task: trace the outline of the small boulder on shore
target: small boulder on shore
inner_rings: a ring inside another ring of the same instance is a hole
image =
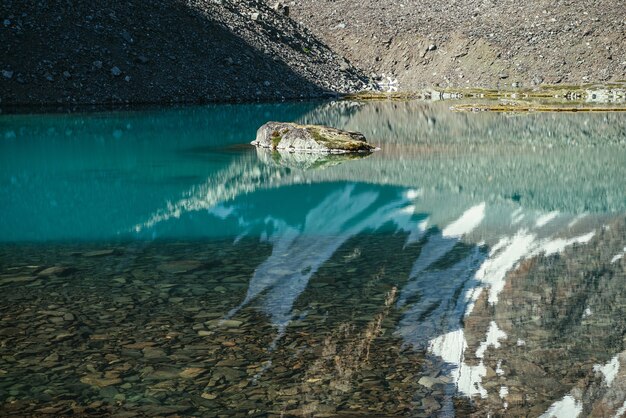
[[[312,125],[301,125],[294,123],[269,122],[258,128],[256,140],[252,141],[252,145],[259,147],[292,152],[319,153],[336,153],[369,152],[376,150],[375,146],[368,144],[365,138],[361,133],[341,130],[324,126]]]

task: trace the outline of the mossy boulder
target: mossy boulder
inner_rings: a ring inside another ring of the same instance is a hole
[[[258,147],[294,152],[315,153],[340,153],[369,152],[374,151],[376,147],[367,143],[366,139],[361,133],[341,130],[324,126],[312,125],[301,125],[293,123],[269,122],[258,128],[256,140],[251,143]]]

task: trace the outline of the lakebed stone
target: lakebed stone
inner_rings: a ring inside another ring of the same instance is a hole
[[[258,128],[256,140],[252,141],[252,145],[259,147],[292,152],[319,153],[337,153],[370,152],[376,150],[375,146],[367,143],[366,139],[361,133],[341,130],[324,126],[312,125],[301,125],[293,123],[269,122]]]
[[[272,248],[260,246],[257,237],[245,237],[235,244],[230,238],[206,243],[156,242],[134,253],[120,250],[119,256],[83,257],[86,252],[101,250],[80,244],[36,246],[31,252],[13,245],[3,250],[15,268],[7,268],[4,277],[36,275],[42,259],[49,266],[70,266],[76,270],[72,278],[44,277],[40,288],[20,284],[2,293],[3,323],[0,335],[5,343],[0,349],[0,396],[8,399],[0,410],[16,416],[39,416],[50,410],[50,416],[141,416],[188,415],[192,416],[245,415],[270,415],[284,410],[288,416],[433,416],[452,400],[457,416],[479,415],[487,409],[500,411],[505,400],[509,408],[500,413],[506,416],[540,416],[556,398],[555,391],[569,392],[574,383],[556,381],[539,366],[560,360],[581,370],[584,365],[572,363],[565,350],[547,350],[532,342],[548,338],[541,325],[523,332],[527,342],[522,351],[515,342],[520,335],[509,327],[498,351],[491,345],[483,360],[487,371],[481,383],[488,392],[488,399],[450,398],[447,391],[451,380],[445,364],[423,350],[403,349],[401,337],[391,332],[400,318],[392,308],[385,318],[385,294],[412,265],[399,261],[413,259],[420,250],[418,246],[405,248],[406,236],[402,234],[376,234],[346,243],[316,273],[292,310],[294,318],[273,348],[277,332],[269,316],[259,314],[256,306],[240,310],[232,318],[227,313],[244,298],[248,289],[240,287],[267,258]],[[612,225],[606,232],[618,248],[602,249],[606,261],[594,268],[613,268],[610,278],[618,277],[620,263],[610,264],[611,257],[622,248],[623,229]],[[225,261],[215,266],[204,260],[191,276],[171,274],[191,267],[185,260],[203,260],[216,254]],[[580,329],[586,334],[605,318],[596,308]],[[533,286],[516,284],[531,295],[546,292],[548,276]],[[604,363],[613,354],[605,353],[603,359],[584,357],[590,374],[594,363]],[[192,289],[207,285],[211,291],[200,297],[190,297]],[[500,366],[505,374],[496,373],[500,353],[510,352]],[[75,320],[52,324],[50,318],[65,318],[70,312]],[[300,274],[300,268],[281,267],[282,274]],[[498,395],[503,384],[510,392],[504,400]],[[537,306],[537,299],[529,297],[527,310]],[[592,388],[606,386],[600,375]],[[383,275],[380,269],[381,258],[388,263]],[[217,284],[227,290],[223,293],[212,291]],[[610,306],[626,306],[621,298]],[[611,284],[622,287],[624,281],[610,280]],[[167,301],[178,297],[183,299],[175,305]],[[564,342],[579,341],[577,333]],[[126,279],[122,287],[114,280],[121,277]],[[479,338],[473,338],[471,347],[479,346]],[[526,317],[522,304],[514,306]],[[167,264],[171,273],[158,269]],[[382,329],[372,329],[379,319]],[[572,372],[570,379],[579,380],[578,374]],[[544,380],[555,388],[548,391]],[[160,296],[166,289],[170,299]],[[20,295],[19,303],[14,303],[14,295]],[[370,343],[367,335],[377,335]]]

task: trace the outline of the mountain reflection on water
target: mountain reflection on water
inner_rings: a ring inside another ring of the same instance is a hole
[[[210,415],[220,411],[305,415],[362,414],[403,415],[618,416],[626,411],[626,261],[626,118],[622,114],[512,116],[450,113],[445,103],[339,103],[318,105],[212,107],[101,116],[13,117],[1,119],[3,219],[0,281],[4,322],[0,392],[6,411],[21,412],[53,407],[63,412],[69,389],[78,394],[78,406],[104,412],[182,413]],[[327,124],[361,131],[383,150],[356,160],[280,155],[236,145],[248,142],[264,118]],[[42,376],[37,385],[23,382],[28,373]],[[76,350],[91,354],[79,360]]]

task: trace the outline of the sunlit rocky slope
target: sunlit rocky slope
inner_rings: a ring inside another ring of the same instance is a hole
[[[399,89],[411,89],[434,84],[462,86],[500,86],[523,85],[529,87],[538,84],[604,82],[626,79],[626,24],[623,0],[602,0],[591,3],[578,0],[480,1],[374,0],[355,2],[348,0],[300,0],[292,7],[294,18],[302,22],[336,50],[369,74],[386,75],[398,80]]]

